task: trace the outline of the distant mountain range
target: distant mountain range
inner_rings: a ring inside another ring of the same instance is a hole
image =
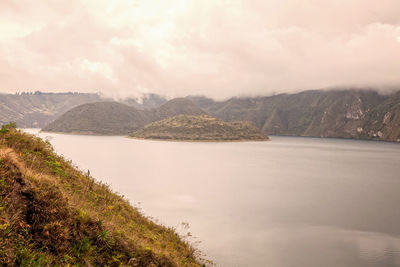
[[[98,94],[76,93],[44,93],[38,91],[34,93],[4,94],[0,94],[0,125],[10,122],[16,122],[19,128],[41,128],[53,121],[68,110],[85,103],[104,101],[114,101],[110,98],[104,97]],[[157,108],[168,100],[160,96],[152,94],[147,94],[141,99],[128,98],[120,101],[120,102],[139,109]]]
[[[259,129],[250,122],[226,122],[207,115],[194,116],[192,115],[179,115],[153,122],[147,125],[130,135],[132,137],[145,139],[168,140],[193,141],[242,141],[247,140],[262,141],[269,140],[268,136],[260,131]]]
[[[273,135],[280,135],[326,137],[383,140],[400,142],[400,91],[387,96],[383,96],[374,91],[368,90],[336,90],[326,91],[314,90],[293,94],[282,94],[268,97],[234,98],[224,101],[217,102],[205,97],[188,97],[195,103],[209,114],[225,121],[234,121],[238,120],[251,121],[265,133]]]
[[[189,115],[200,115],[206,113],[198,107],[191,101],[185,98],[176,98],[165,103],[158,108],[142,110],[117,102],[100,102],[84,104],[74,108],[65,113],[60,117],[43,128],[43,131],[52,132],[58,132],[80,134],[118,135],[128,135],[151,122],[160,120],[180,114]]]
[[[312,90],[294,94],[283,94],[261,97],[232,98],[224,101],[218,101],[202,96],[187,96],[196,105],[184,106],[191,111],[186,115],[199,115],[198,111],[203,112],[228,122],[240,120],[252,122],[265,133],[275,135],[308,136],[382,140],[400,142],[400,91],[384,96],[372,90]],[[43,127],[66,111],[83,103],[103,101],[107,100],[95,94],[78,94],[74,93],[58,94],[46,94],[38,92],[34,94],[10,95],[0,95],[0,124],[11,121],[15,121],[19,127]],[[167,98],[158,95],[148,94],[142,100],[134,99],[126,99],[119,102],[140,110],[147,110],[146,115],[143,121],[149,122],[179,114],[179,102],[183,99],[170,101],[166,106]]]
[[[0,94],[0,124],[5,124],[9,122],[17,122],[18,127],[27,128],[40,128],[46,125],[73,107],[86,103],[100,101],[100,96],[96,94],[68,93],[47,93],[35,92],[37,93],[9,94]]]

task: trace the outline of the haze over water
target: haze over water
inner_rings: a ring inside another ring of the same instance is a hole
[[[132,204],[140,206],[146,215],[152,216],[167,225],[177,227],[182,222],[189,222],[190,232],[201,241],[199,248],[219,266],[400,266],[400,144],[379,142],[291,137],[273,137],[271,142],[195,143],[134,140],[123,137],[86,136],[40,133],[41,137],[49,137],[57,152],[74,161],[83,170],[89,169],[92,176],[111,185],[113,189],[126,196]],[[27,130],[34,133],[38,130]]]

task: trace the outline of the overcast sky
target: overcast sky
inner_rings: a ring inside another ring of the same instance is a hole
[[[400,85],[400,0],[291,0],[192,0],[76,0],[47,0],[43,1],[21,0],[0,0],[0,92],[9,92],[35,90],[50,91],[63,91],[100,92],[116,96],[132,96],[151,92],[174,96],[201,94],[221,98],[237,95],[268,95],[279,92],[295,92],[300,90],[342,86],[356,86],[391,87]]]

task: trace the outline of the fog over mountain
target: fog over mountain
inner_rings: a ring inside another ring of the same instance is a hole
[[[336,1],[314,0],[262,0],[246,1],[234,0],[206,1],[184,0],[159,1],[155,0],[138,1],[122,0],[111,1],[101,0],[59,1],[1,0],[0,5],[0,92],[31,91],[59,91],[101,92],[114,97],[136,96],[150,92],[172,97],[199,94],[217,98],[225,98],[237,95],[269,95],[282,92],[290,93],[308,89],[336,87],[373,87],[384,91],[400,85],[400,0],[344,0]]]

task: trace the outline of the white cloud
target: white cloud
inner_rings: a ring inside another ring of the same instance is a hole
[[[209,1],[191,0],[179,0],[163,1],[157,0],[117,1],[95,0],[69,1],[54,0],[39,2],[3,0],[0,4],[0,31],[0,69],[3,79],[3,90],[26,88],[57,90],[101,91],[111,95],[133,95],[145,92],[152,92],[170,95],[204,94],[218,98],[241,94],[270,94],[274,92],[292,92],[306,89],[336,86],[391,86],[400,84],[400,18],[398,14],[400,4],[399,0],[348,0],[344,1],[304,0],[256,0],[252,1],[228,0]]]
[[[92,72],[93,73],[97,73],[104,76],[105,77],[111,81],[115,81],[115,77],[114,76],[113,71],[110,67],[110,66],[105,63],[99,62],[92,62],[85,58],[86,59],[81,60],[81,64],[80,65],[83,70],[88,70]]]

